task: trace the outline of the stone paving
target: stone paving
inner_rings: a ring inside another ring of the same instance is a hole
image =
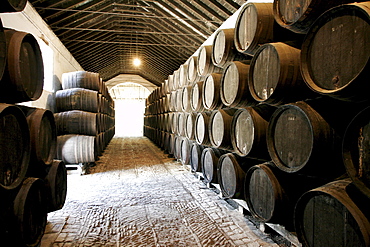
[[[63,209],[49,213],[47,227],[40,247],[95,246],[202,246],[282,246],[273,242],[268,235],[260,231],[237,210],[232,207],[192,174],[183,166],[166,155],[148,139],[144,137],[136,138],[113,138],[104,153],[92,168],[88,174],[82,176],[77,172],[72,172],[68,176],[68,187],[67,200]]]

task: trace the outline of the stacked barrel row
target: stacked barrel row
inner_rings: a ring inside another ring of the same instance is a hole
[[[44,83],[43,78],[44,74],[42,57],[39,45],[32,34],[11,29],[4,29],[0,19],[0,123],[0,194],[1,198],[0,207],[0,237],[2,246],[38,246],[44,233],[48,213],[63,208],[66,196],[67,175],[64,163],[59,160],[54,160],[56,148],[56,128],[53,114],[50,110],[24,106],[15,104],[37,100],[41,96]],[[2,1],[0,8],[0,12],[22,11],[28,1]]]
[[[62,90],[56,91],[56,104],[57,112],[55,116],[58,137],[57,158],[62,160],[67,164],[91,163],[95,162],[113,137],[115,132],[114,113],[114,103],[109,94],[106,86],[98,73],[83,71],[76,71],[62,74]]]
[[[369,163],[369,98],[367,94],[369,87],[370,28],[369,15],[370,2],[352,3],[345,1],[293,1],[289,3],[276,0],[272,3],[246,3],[241,8],[234,29],[217,30],[212,46],[201,46],[198,55],[190,58],[148,97],[144,128],[145,134],[165,150],[186,165],[189,161],[192,170],[202,172],[205,182],[219,184],[224,197],[245,200],[254,219],[258,221],[279,224],[296,233],[303,246],[370,246],[369,202],[370,194]]]

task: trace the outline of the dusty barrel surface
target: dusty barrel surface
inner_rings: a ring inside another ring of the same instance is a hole
[[[79,110],[97,113],[99,110],[99,96],[97,91],[87,89],[79,88],[70,89],[60,90],[56,92],[56,107],[58,112],[68,111],[75,110]]]
[[[234,61],[227,64],[222,74],[220,90],[220,94],[221,100],[225,106],[232,107],[238,107],[249,106],[257,104],[257,103],[253,98],[249,90],[248,83],[249,71],[250,69],[249,60],[244,61]]]
[[[273,6],[274,15],[275,19],[279,25],[290,30],[294,32],[303,34],[307,33],[311,26],[320,15],[329,9],[333,7],[341,4],[353,2],[352,0],[321,0],[317,1],[309,0],[275,0]]]
[[[317,176],[339,176],[343,174],[344,167],[338,154],[338,146],[340,139],[335,132],[330,124],[315,110],[307,103],[301,101],[295,103],[279,106],[272,116],[269,122],[267,136],[267,145],[269,153],[276,166],[282,170],[291,173],[298,172],[314,174]]]
[[[13,223],[14,236],[13,240],[16,246],[38,246],[44,233],[47,221],[47,210],[45,198],[45,186],[43,180],[38,178],[26,178],[23,182],[13,202],[13,212],[16,220]]]
[[[6,68],[0,86],[1,90],[0,94],[2,102],[9,103],[16,103],[35,100],[39,99],[43,91],[44,79],[44,68],[41,51],[36,39],[32,34],[11,29],[6,29],[4,30],[7,46],[7,55]]]
[[[208,110],[214,110],[222,107],[222,102],[220,96],[220,90],[221,80],[222,74],[218,73],[210,73],[206,78],[203,84],[203,88],[202,93],[203,93],[202,97],[203,103],[204,108]]]
[[[201,46],[199,52],[197,59],[197,70],[198,76],[203,77],[204,77],[211,73],[217,73],[221,71],[221,69],[215,66],[212,61],[212,45],[204,45],[206,46]]]
[[[30,165],[30,169],[37,164],[48,165],[52,163],[55,156],[56,150],[57,135],[56,130],[56,126],[55,119],[53,114],[50,110],[38,108],[19,106],[25,114],[28,123],[30,134],[31,148]]]
[[[192,86],[191,93],[190,103],[192,111],[196,112],[200,112],[204,111],[203,100],[203,86],[204,82],[202,81],[196,83]]]
[[[276,108],[272,106],[265,104],[261,104],[263,105],[252,107],[240,108],[234,113],[231,125],[231,141],[233,148],[234,152],[240,156],[247,156],[255,158],[265,159],[269,159],[269,154],[267,150],[267,144],[266,139],[269,120]]]
[[[308,32],[303,43],[301,53],[301,66],[303,78],[309,87],[315,92],[342,100],[349,101],[366,101],[370,98],[368,97],[369,83],[367,83],[370,74],[369,70],[370,47],[367,45],[370,41],[370,9],[370,2],[365,2],[338,6],[327,11],[317,19]]]
[[[227,62],[234,61],[244,59],[245,59],[246,56],[242,54],[237,51],[234,42],[234,38],[235,28],[228,28],[226,29],[219,29],[219,30],[215,32],[215,37],[212,46],[212,56],[211,56],[213,64],[218,67],[224,67]]]
[[[84,71],[74,71],[76,72],[63,73],[62,76],[62,88],[64,89],[79,88],[83,88],[97,91],[101,92],[100,77],[101,76],[97,73]]]
[[[30,134],[26,118],[22,111],[16,106],[5,104],[0,104],[0,147],[1,145],[0,154],[0,186],[5,189],[10,190],[19,186],[24,179],[29,166],[30,156]]]
[[[100,131],[100,118],[99,114],[95,113],[77,110],[73,110],[71,111],[67,111],[54,114],[56,125],[58,135],[71,134],[92,135],[97,135]]]
[[[225,153],[225,152],[220,150],[216,148],[212,148],[208,147],[209,148],[204,148],[201,155],[201,159],[202,173],[204,178],[204,182],[207,183],[218,183],[217,168],[218,162],[221,155]]]
[[[4,0],[6,1],[2,1],[2,3],[0,7],[0,13],[13,12],[18,12],[23,11],[27,3],[27,0]]]
[[[325,185],[309,191],[302,195],[297,203],[294,215],[296,232],[299,240],[305,246],[343,246],[347,245],[356,246],[370,246],[370,222],[364,212],[369,212],[365,209],[368,207],[369,200],[361,195],[352,187],[349,179],[347,180],[339,180]]]
[[[251,60],[248,83],[250,92],[255,101],[272,104],[280,104],[293,102],[306,99],[312,92],[307,86],[301,75],[300,66],[300,50],[284,43],[279,42],[277,43],[271,43],[262,45],[256,52],[252,60]]]
[[[231,139],[231,134],[232,122],[233,116],[238,109],[232,108],[224,108],[226,109],[221,109],[213,111],[210,117],[209,136],[210,142],[213,147],[218,148],[229,150],[233,150]]]
[[[206,111],[208,112],[202,112],[198,113],[195,122],[195,138],[196,142],[200,145],[209,145],[211,144],[209,138],[209,121],[211,113],[212,112]]]
[[[191,147],[190,154],[190,161],[191,171],[194,172],[199,172],[202,170],[201,161],[201,156],[203,151],[205,147],[196,143],[197,142],[193,142]]]
[[[47,204],[47,211],[52,212],[61,209],[64,205],[66,199],[67,191],[67,171],[64,162],[59,160],[54,160],[48,168],[47,174],[44,179],[46,187],[46,192],[48,201]]]
[[[217,174],[218,180],[221,190],[223,196],[227,198],[244,199],[244,191],[245,177],[246,173],[250,167],[259,163],[260,161],[244,158],[242,158],[234,154],[230,153],[226,153],[221,156],[218,163],[217,170]]]
[[[94,162],[97,158],[99,149],[96,144],[95,136],[80,135],[72,134],[62,135],[57,137],[57,159],[62,161],[66,164],[73,164]]]
[[[370,198],[370,159],[369,155],[370,151],[370,107],[367,107],[355,116],[349,125],[345,133],[343,141],[343,154],[344,164],[346,168],[347,173],[353,182],[358,188],[361,191],[365,194]]]

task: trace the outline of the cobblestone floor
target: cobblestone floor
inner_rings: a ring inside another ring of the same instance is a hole
[[[113,138],[101,158],[91,170],[89,174],[81,176],[76,172],[68,175],[68,191],[66,204],[62,209],[49,214],[47,227],[40,247],[56,246],[60,247],[75,246],[177,246],[278,246],[269,237],[259,230],[240,213],[223,200],[219,198],[215,192],[209,189],[183,166],[166,155],[148,139],[144,137],[137,138]]]

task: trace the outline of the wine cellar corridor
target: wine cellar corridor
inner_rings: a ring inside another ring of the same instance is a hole
[[[370,1],[333,0],[1,0],[0,10],[0,247],[126,247],[130,246],[177,247],[183,246],[292,247],[370,247]]]

